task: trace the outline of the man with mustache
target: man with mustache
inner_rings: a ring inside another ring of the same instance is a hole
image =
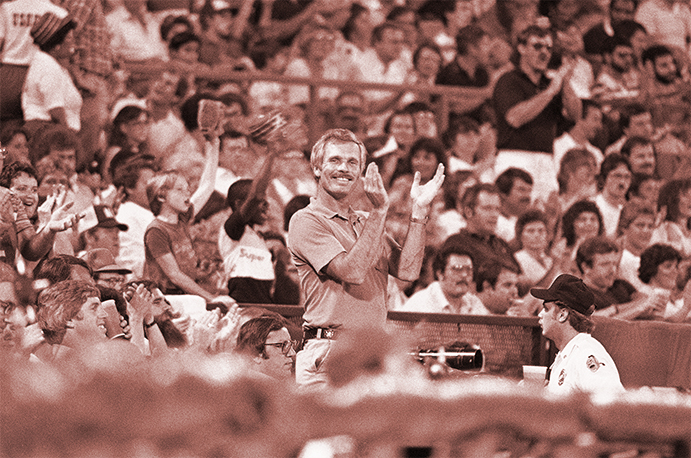
[[[473,274],[473,261],[471,256],[459,246],[451,246],[438,253],[433,262],[433,268],[436,281],[432,283],[426,288],[412,295],[400,310],[412,312],[487,315],[492,314],[483,304],[478,297],[474,295]]]
[[[516,47],[519,57],[519,62],[516,68],[506,73],[497,81],[492,100],[497,117],[498,149],[494,171],[499,174],[510,167],[519,167],[529,172],[534,181],[533,197],[546,201],[550,193],[557,190],[556,171],[553,161],[553,142],[564,110],[570,120],[578,120],[581,114],[581,102],[569,83],[574,65],[573,59],[563,58],[561,66],[550,79],[547,75],[547,66],[552,55],[553,40],[549,30],[532,24],[519,34]]]
[[[301,386],[327,382],[323,364],[328,355],[332,340],[344,332],[360,328],[367,328],[377,332],[383,332],[386,322],[387,283],[389,274],[406,281],[413,281],[419,276],[424,254],[426,225],[432,202],[443,182],[443,165],[439,164],[435,176],[422,187],[419,172],[415,176],[410,193],[412,205],[409,227],[402,247],[386,234],[385,227],[389,198],[376,164],[369,163],[364,179],[364,192],[372,207],[369,214],[354,211],[351,206],[353,199],[358,197],[358,183],[366,164],[366,151],[364,146],[351,131],[344,129],[333,129],[326,132],[313,147],[310,160],[312,169],[318,183],[317,193],[308,206],[294,214],[289,224],[288,245],[299,274],[301,287],[305,298],[304,328],[305,347],[296,357],[296,380]]]
[[[595,202],[601,212],[605,229],[605,234],[609,237],[616,238],[617,228],[620,213],[626,201],[626,194],[631,183],[632,175],[630,166],[626,158],[618,154],[613,154],[606,157],[601,166],[600,173],[598,177],[598,187],[600,191],[595,198]]]

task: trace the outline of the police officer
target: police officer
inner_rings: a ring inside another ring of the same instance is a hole
[[[538,315],[543,335],[554,342],[559,351],[550,369],[547,389],[551,394],[566,394],[577,391],[593,394],[605,392],[618,393],[624,391],[617,369],[612,359],[604,347],[590,335],[594,325],[590,318],[594,310],[594,296],[581,279],[564,273],[556,279],[548,289],[533,288],[530,293],[535,297],[544,301],[542,309]]]

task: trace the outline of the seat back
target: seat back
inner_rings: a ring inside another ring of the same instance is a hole
[[[595,328],[592,334],[607,350],[617,366],[622,384],[626,387],[654,386],[691,388],[691,324],[677,324],[655,321],[629,321],[600,317],[595,317]]]

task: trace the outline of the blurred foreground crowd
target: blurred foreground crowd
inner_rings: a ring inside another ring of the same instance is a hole
[[[317,193],[316,168],[310,165],[311,144],[328,128],[349,129],[366,145],[368,163],[376,162],[389,199],[386,232],[402,245],[408,228],[414,175],[425,185],[442,163],[447,176],[425,223],[426,243],[422,271],[417,281],[388,280],[388,310],[423,312],[535,316],[542,305],[527,293],[533,287],[547,287],[562,272],[580,277],[595,295],[596,314],[622,318],[685,322],[691,318],[691,129],[691,9],[687,0],[395,0],[169,0],[13,0],[0,3],[0,145],[0,298],[4,344],[21,356],[48,362],[104,338],[129,340],[144,355],[192,346],[208,352],[239,351],[252,357],[266,376],[288,376],[301,332],[279,316],[258,308],[239,309],[236,303],[303,305],[305,298],[287,241],[289,219]],[[283,82],[281,76],[339,81],[341,86],[316,88]],[[214,130],[200,124],[209,105],[221,111],[221,122]],[[269,140],[257,127],[280,119],[282,137]],[[355,211],[373,209],[363,188],[349,203]],[[361,90],[360,83],[383,83],[402,86]],[[247,77],[224,79],[225,72]]]

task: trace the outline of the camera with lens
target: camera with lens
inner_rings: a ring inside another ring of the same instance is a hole
[[[449,375],[452,371],[461,371],[465,372],[476,371],[480,371],[483,367],[484,360],[482,351],[479,346],[467,343],[458,341],[448,345],[442,346],[432,349],[421,349],[410,354],[426,367],[431,378],[436,379]]]

